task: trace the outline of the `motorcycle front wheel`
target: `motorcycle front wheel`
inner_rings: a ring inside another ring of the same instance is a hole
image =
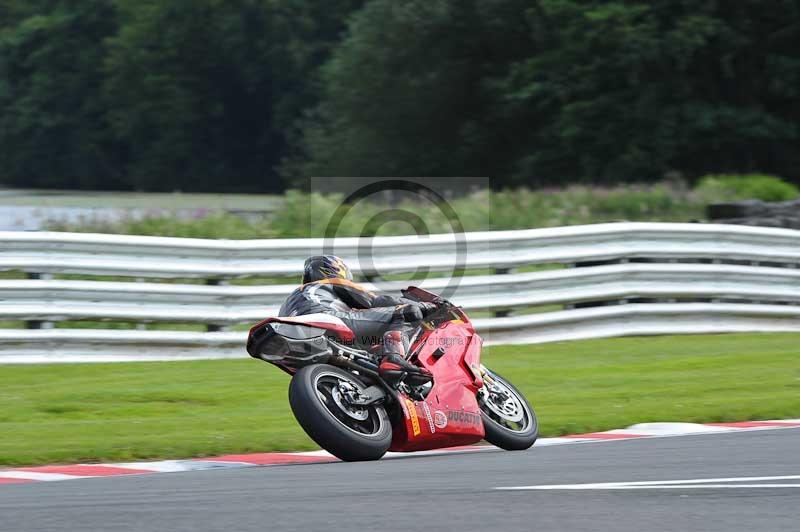
[[[377,460],[386,453],[392,441],[392,427],[385,409],[379,405],[367,407],[354,406],[347,400],[354,392],[363,392],[366,387],[352,374],[335,366],[323,364],[314,364],[299,369],[292,378],[289,388],[289,400],[294,416],[309,436],[324,449],[344,461],[358,461]]]
[[[485,440],[494,445],[506,450],[526,450],[534,444],[538,436],[538,421],[534,410],[522,394],[508,381],[496,373],[485,368],[484,386],[479,393],[478,400],[485,431]]]

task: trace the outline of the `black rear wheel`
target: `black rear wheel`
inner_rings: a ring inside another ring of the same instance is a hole
[[[479,393],[478,399],[485,431],[485,438],[489,443],[506,450],[523,450],[533,446],[538,436],[538,421],[534,410],[522,394],[508,381],[494,372],[487,370],[484,379],[484,386]]]
[[[289,387],[289,401],[296,419],[310,437],[323,448],[335,456],[346,461],[376,460],[383,456],[391,444],[392,430],[388,415],[382,406],[363,407],[352,405],[349,399],[365,390],[365,386],[352,374],[340,368],[324,364],[304,366],[294,374]]]

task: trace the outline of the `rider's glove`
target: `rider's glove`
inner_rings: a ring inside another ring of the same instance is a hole
[[[424,317],[426,317],[433,313],[438,307],[435,303],[421,302],[423,303],[418,303],[420,310]]]
[[[417,322],[422,320],[424,316],[419,304],[415,303],[408,303],[400,306],[398,308],[399,313],[401,313],[403,320],[407,322]]]

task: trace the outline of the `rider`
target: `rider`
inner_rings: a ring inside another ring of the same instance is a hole
[[[381,356],[379,372],[383,378],[391,382],[397,382],[402,379],[411,384],[418,385],[430,381],[431,375],[429,371],[409,362],[405,359],[407,339],[403,330],[409,323],[417,323],[435,309],[435,305],[404,300],[387,295],[378,295],[353,282],[350,270],[341,258],[331,255],[309,257],[305,262],[302,283],[285,301],[279,312],[279,316],[294,316],[321,313],[329,314],[340,318],[356,335],[355,342],[363,348],[381,342]]]

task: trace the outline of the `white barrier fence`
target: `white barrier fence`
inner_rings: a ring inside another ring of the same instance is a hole
[[[391,274],[426,271],[451,272],[458,267],[479,275],[432,277],[418,284],[433,291],[451,289],[450,298],[478,316],[474,322],[490,343],[524,343],[637,334],[749,331],[800,331],[800,231],[710,224],[619,223],[532,230],[383,238],[366,241],[349,238],[338,239],[330,250],[322,239],[226,241],[93,234],[0,232],[0,270],[23,271],[33,278],[0,280],[0,321],[26,321],[34,327],[56,323],[58,328],[0,329],[0,362],[135,360],[244,357],[243,331],[207,332],[176,330],[59,328],[75,320],[172,324],[200,324],[213,329],[254,322],[274,313],[296,284],[226,285],[233,278],[299,275],[304,257],[326,250],[343,256],[358,275],[373,279],[377,290],[397,291],[410,282],[374,280]],[[568,268],[515,272],[544,264]],[[90,280],[69,280],[67,274],[78,274]]]
[[[703,224],[614,223],[530,230],[467,233],[459,237],[448,235],[381,237],[373,239],[339,238],[331,250],[345,259],[355,272],[364,274],[414,271],[418,270],[451,271],[454,266],[468,268],[510,268],[543,263],[571,263],[644,258],[662,261],[695,259],[790,264],[800,264],[799,231],[767,228]],[[323,238],[238,241],[47,232],[0,232],[0,271],[17,269],[35,273],[104,275],[161,278],[230,278],[256,276],[296,275],[301,271],[304,258],[321,252],[327,245]],[[467,256],[458,253],[464,247]]]

